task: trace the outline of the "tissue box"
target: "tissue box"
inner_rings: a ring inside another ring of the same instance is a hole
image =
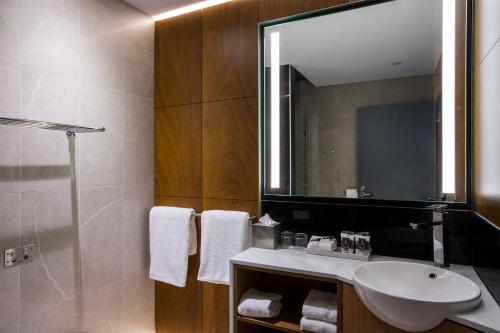
[[[252,246],[254,247],[268,249],[276,249],[280,244],[280,237],[281,227],[280,223],[273,223],[273,225],[266,225],[261,223],[257,223],[252,225]]]

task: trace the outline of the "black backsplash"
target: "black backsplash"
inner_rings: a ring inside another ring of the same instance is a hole
[[[497,302],[500,306],[500,228],[494,225],[478,214],[474,213],[472,227],[473,225],[473,267]]]
[[[358,232],[369,231],[372,237],[371,242],[373,254],[427,260],[432,260],[432,230],[412,230],[409,226],[409,222],[431,221],[432,215],[430,210],[419,208],[409,208],[338,204],[304,203],[262,200],[261,204],[263,214],[268,213],[273,219],[282,223],[282,230],[320,234],[333,234],[339,239],[340,231],[349,230]],[[445,217],[449,230],[449,250],[450,262],[455,264],[472,265],[499,305],[500,305],[500,228],[494,225],[478,214],[470,211],[460,210],[449,210]]]
[[[410,222],[432,221],[432,214],[430,210],[419,208],[409,208],[336,204],[304,203],[273,201],[261,201],[263,214],[268,213],[273,219],[282,223],[282,230],[286,230],[320,234],[335,234],[339,240],[340,231],[349,230],[358,232],[369,231],[372,237],[371,242],[373,254],[427,260],[432,260],[432,229],[412,230],[409,226]],[[450,210],[446,217],[449,226],[450,262],[460,264],[471,265],[472,260],[470,230],[471,213],[468,211]]]

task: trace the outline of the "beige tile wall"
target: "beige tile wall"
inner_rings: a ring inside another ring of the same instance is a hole
[[[106,133],[77,135],[75,143],[70,142],[63,132],[0,127],[0,269],[0,333],[36,332],[154,332],[154,284],[147,277],[149,251],[148,242],[147,213],[153,202],[153,63],[154,23],[149,17],[119,0],[0,0],[0,115],[106,127]],[[3,267],[3,249],[33,242],[38,244],[35,261],[7,269]],[[79,223],[80,237],[76,237],[75,227]],[[76,186],[72,185],[71,176],[76,174]]]
[[[310,127],[308,155],[309,171],[308,177],[309,195],[329,197],[345,197],[345,188],[360,188],[357,179],[357,108],[371,106],[433,100],[433,75],[422,75],[418,76],[338,85],[325,86],[314,89],[309,89],[309,96],[300,96],[305,100],[314,100],[313,106],[308,105],[302,106],[308,108],[310,115]]]

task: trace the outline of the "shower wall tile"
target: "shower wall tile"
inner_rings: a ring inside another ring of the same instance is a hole
[[[82,81],[119,90],[123,90],[123,20],[123,3],[118,0],[87,0],[81,1],[80,8],[81,57]]]
[[[0,194],[0,247],[1,249],[18,246],[20,239],[20,211],[21,195],[16,193],[6,193],[4,194]],[[0,256],[2,263],[4,254],[2,250]]]
[[[123,201],[123,192],[122,187],[101,187],[103,188],[85,189],[81,189],[79,200],[80,205],[79,210],[79,220],[80,226],[84,226],[89,223],[93,223],[93,220],[98,217],[104,210],[114,205],[119,204]]]
[[[81,220],[81,228],[82,280],[83,292],[86,293],[116,282],[123,278],[123,188],[114,189],[100,188],[98,189],[82,189],[80,201],[82,209],[81,215],[88,218]]]
[[[153,102],[152,98],[148,98],[132,94],[125,93],[124,104],[125,121],[124,136],[124,152],[125,184],[150,184],[154,182],[154,170],[153,166],[150,162],[154,157],[154,119]]]
[[[0,165],[0,193],[11,192],[19,192],[20,168],[20,129],[12,128],[3,128],[0,132]],[[3,64],[0,58],[0,77],[2,81],[2,89],[0,89],[0,116],[15,117],[20,117],[20,65]],[[0,11],[5,4],[0,4]],[[0,35],[2,30],[0,25]],[[3,15],[0,13],[0,17]]]
[[[123,27],[123,10],[124,2],[117,0],[80,0],[80,34],[83,39],[121,31]]]
[[[51,191],[69,189],[71,185],[71,176],[72,168],[76,168],[76,165],[70,165],[70,151],[71,145],[64,133],[55,131],[51,132],[33,129],[21,129],[21,179],[22,181],[20,186],[22,192],[37,191]]]
[[[119,31],[111,33],[88,38],[83,38],[81,42],[81,61],[82,81],[93,84],[98,86],[111,88],[119,90],[123,90],[123,32]]]
[[[0,89],[0,107],[2,116],[20,117],[20,66],[16,64],[11,64],[5,63],[5,64],[0,61],[0,76],[2,79],[2,89]]]
[[[0,284],[1,282],[0,293],[3,299],[0,299],[0,310],[2,314],[0,318],[0,332],[8,332],[11,330],[17,332],[17,328],[19,317],[18,308],[19,310],[19,294],[20,290],[19,275],[19,267],[14,267],[10,269],[5,269],[0,272]]]
[[[149,218],[149,210],[151,209],[154,198],[154,186],[152,182],[150,184],[144,185],[127,185],[125,189],[124,224],[124,256],[126,259],[124,262],[125,278],[141,275],[147,275],[149,266]]]
[[[151,18],[128,5],[124,5],[124,92],[132,93],[150,98],[153,98],[153,75],[154,45],[149,41],[154,39],[154,27],[150,23]]]
[[[73,226],[77,218],[74,213],[75,209],[71,190],[66,190],[51,192],[31,192],[22,194],[21,221],[21,238],[22,244],[36,243],[35,256],[33,261],[21,265],[21,295],[20,293],[22,315],[27,318],[49,310],[63,302],[71,300],[75,295],[77,271],[74,261],[75,247]]]
[[[71,300],[62,302],[46,311],[34,315],[30,317],[21,316],[19,333],[56,333],[79,332],[78,327],[78,316],[77,305],[73,299]]]
[[[83,330],[81,331],[96,333],[119,333],[123,332],[124,315],[123,308],[123,302],[124,284],[122,280],[101,288],[93,292],[84,294],[83,301]]]
[[[123,93],[115,90],[86,84],[82,84],[82,89],[81,122],[90,126],[105,127],[106,131],[103,133],[92,133],[79,136],[81,159],[81,168],[80,183],[82,187],[113,186],[118,186],[123,185]]]
[[[9,325],[4,327],[0,327],[0,331],[3,333],[19,333],[19,325],[17,321]]]
[[[79,38],[74,36],[79,36],[79,0],[54,1],[26,0],[20,0],[20,21],[21,37],[20,52],[22,64],[28,66],[70,77],[74,79],[79,76],[79,63],[80,59],[79,54]]]
[[[9,269],[4,269],[3,266],[0,270],[0,305],[0,332],[6,332],[13,331],[17,332],[18,314],[20,285],[19,278],[19,267],[13,267]],[[0,249],[4,249],[14,247],[19,245],[20,227],[20,194],[0,194]],[[2,263],[4,260],[4,252],[1,250],[0,257]]]
[[[79,114],[79,96],[80,85],[79,81],[75,79],[41,70],[23,66],[21,76],[21,88],[22,92],[21,107],[21,114],[23,118],[56,122],[77,123]]]
[[[0,333],[121,332],[154,331],[154,286],[147,276],[149,262],[148,213],[153,203],[153,160],[154,114],[152,97],[154,32],[154,20],[119,0],[0,0],[0,7],[0,116],[26,118],[107,128],[104,133],[80,134],[69,138],[62,132],[4,127],[0,131],[0,255],[5,248],[31,243],[37,243],[34,260],[9,269],[0,267]]]
[[[19,64],[19,45],[20,43],[19,24],[20,11],[19,6],[19,0],[2,0],[0,3],[0,44],[2,48],[0,52],[0,64]]]
[[[155,332],[155,313],[149,309],[154,308],[155,297],[154,282],[144,275],[133,277],[125,280],[124,293],[124,312],[125,324],[123,333],[150,332]]]
[[[69,148],[69,142],[66,138],[65,133],[35,129],[22,129],[21,136],[21,191],[40,191],[57,190],[69,188],[71,171]],[[22,93],[21,106],[21,118],[67,123],[78,123],[79,104],[79,82],[59,75],[23,66],[21,86]]]

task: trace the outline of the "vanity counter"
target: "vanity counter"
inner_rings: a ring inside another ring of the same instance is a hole
[[[355,268],[367,262],[333,257],[327,257],[308,254],[303,250],[289,249],[283,249],[271,250],[256,248],[251,248],[231,258],[231,268],[233,268],[233,264],[313,276],[338,280],[353,285],[352,275]],[[486,332],[500,332],[500,308],[471,266],[451,265],[451,270],[462,275],[467,277],[473,281],[481,288],[482,296],[482,301],[479,306],[472,310],[466,312],[450,315],[447,319],[475,329]],[[432,262],[400,258],[377,256],[372,256],[371,261],[400,261],[429,264],[432,265]]]

